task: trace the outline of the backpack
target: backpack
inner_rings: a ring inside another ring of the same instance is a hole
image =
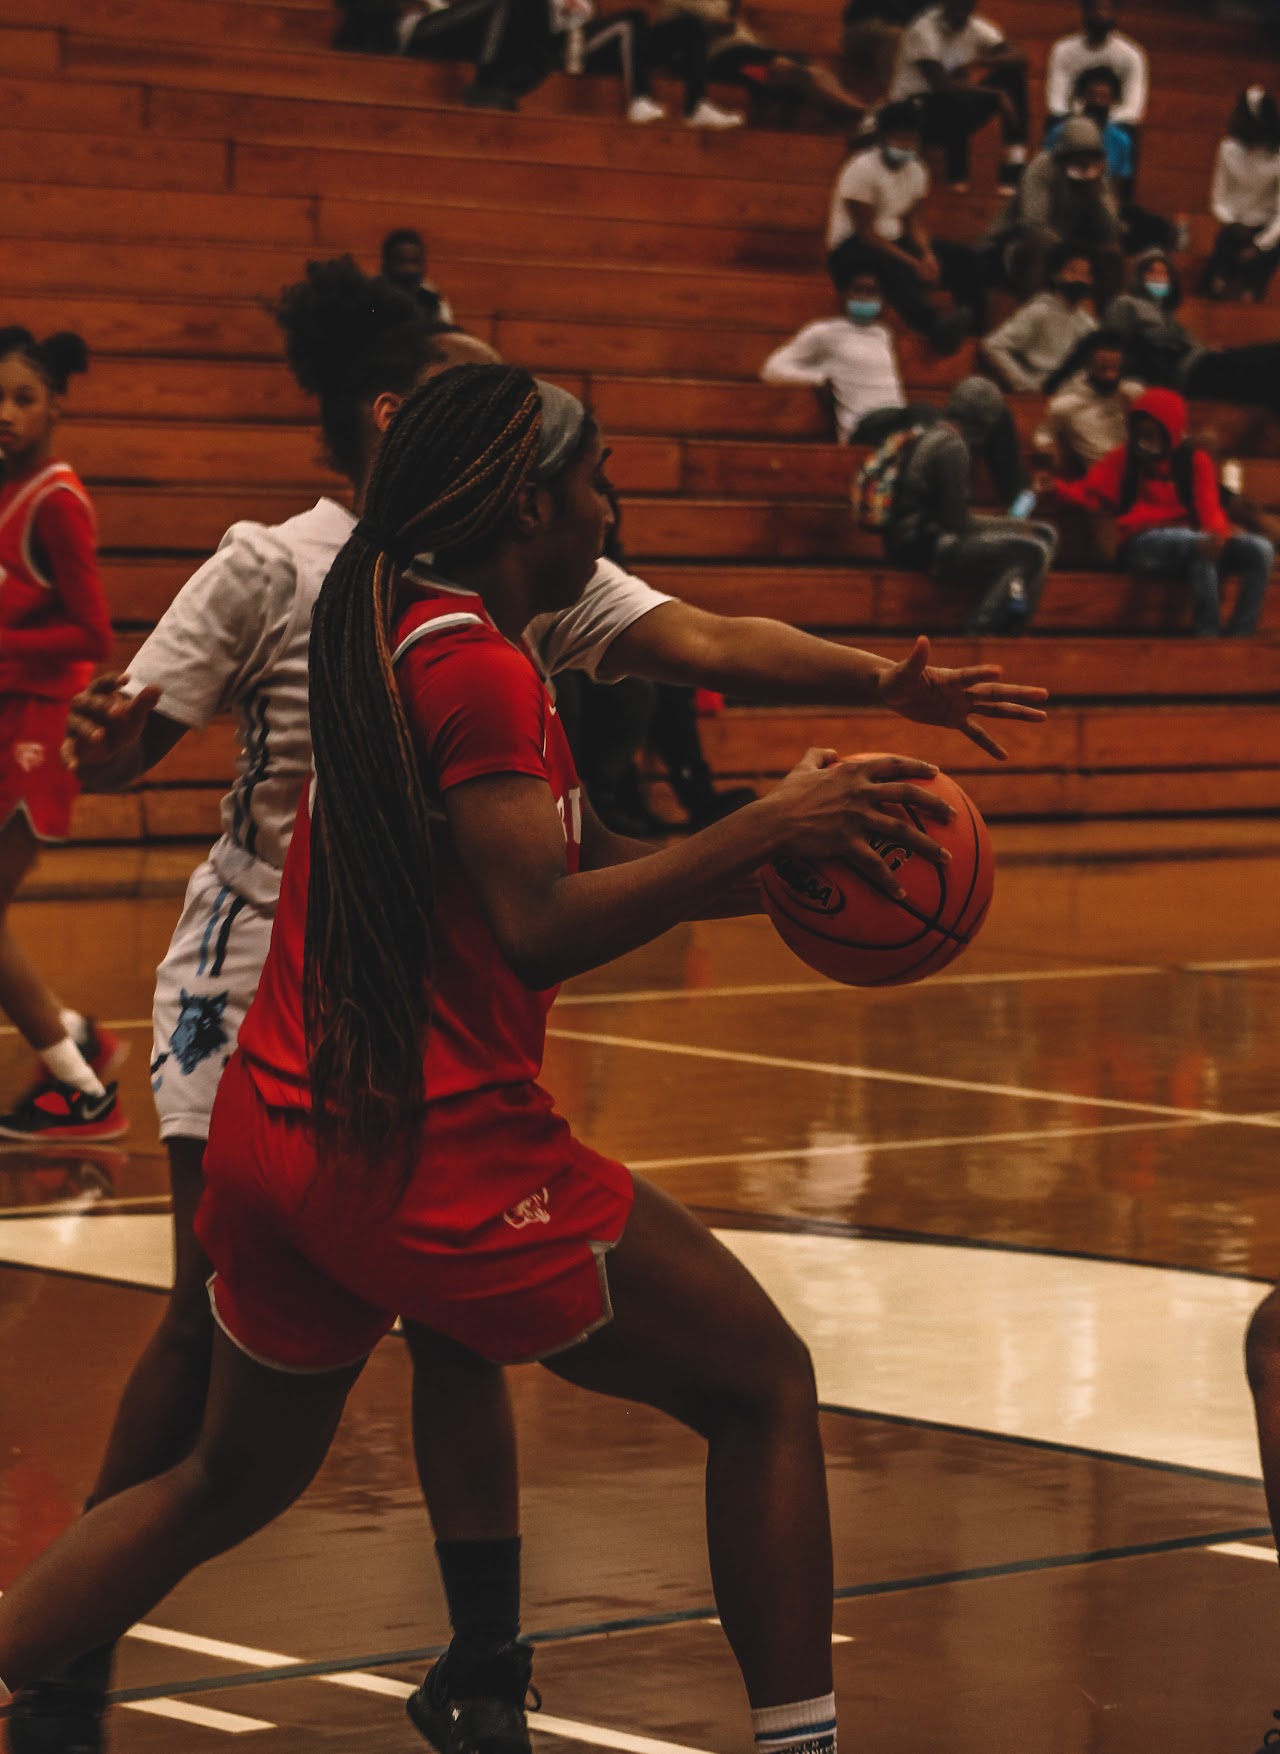
[[[853,484],[851,502],[860,525],[867,530],[883,532],[892,521],[895,497],[899,480],[915,446],[928,429],[917,423],[893,433],[862,466]]]

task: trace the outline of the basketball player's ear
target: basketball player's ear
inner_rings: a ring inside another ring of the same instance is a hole
[[[527,539],[543,532],[553,520],[556,508],[553,497],[544,485],[527,481],[518,493],[513,511],[511,528],[517,537]]]
[[[377,432],[384,435],[403,402],[403,396],[390,392],[384,392],[375,399],[372,408],[372,415],[374,426]]]

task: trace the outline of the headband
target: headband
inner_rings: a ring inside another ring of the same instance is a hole
[[[578,399],[562,388],[543,380],[535,380],[541,407],[542,422],[532,479],[542,484],[560,473],[579,448],[588,418],[587,410]],[[397,543],[362,517],[354,527],[352,534],[381,552],[389,554],[399,565],[406,565],[416,557],[431,562],[431,554],[404,553]]]

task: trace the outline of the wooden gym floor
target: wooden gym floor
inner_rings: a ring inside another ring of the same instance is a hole
[[[808,1338],[819,1369],[837,1538],[836,1670],[844,1747],[854,1754],[1252,1754],[1280,1699],[1280,1601],[1240,1360],[1242,1328],[1280,1262],[1280,926],[1280,828],[1202,836],[1201,856],[1130,860],[1122,829],[1100,846],[1067,831],[1004,832],[998,901],[983,939],[949,975],[904,992],[862,995],[816,982],[758,922],[693,926],[572,988],[555,1014],[546,1080],[586,1138],[643,1169],[719,1225]],[[112,1745],[118,1754],[202,1754],[241,1734],[247,1748],[412,1750],[401,1700],[448,1629],[409,1456],[406,1359],[392,1339],[366,1369],[329,1462],[307,1498],[269,1532],[190,1579],[124,1647]],[[136,1049],[124,1077],[134,1130],[128,1151],[4,1156],[0,1172],[0,1583],[72,1517],[88,1486],[120,1383],[156,1317],[166,1266],[164,1176],[146,1082],[151,976],[178,910],[167,883],[184,861],[167,853],[149,898],[75,900],[76,866],[49,867],[50,899],[23,904],[22,928],[66,999],[129,1023]],[[514,1374],[523,1441],[527,1630],[540,1640],[538,1754],[584,1745],[636,1754],[747,1754],[745,1702],[713,1613],[701,1536],[700,1445],[653,1415],[588,1400],[531,1368]],[[16,1087],[26,1061],[6,1034],[0,1071]]]

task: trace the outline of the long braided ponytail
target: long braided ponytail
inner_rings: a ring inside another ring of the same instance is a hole
[[[311,868],[305,956],[304,1000],[315,1124],[321,1137],[336,1138],[367,1156],[411,1139],[424,1101],[422,1057],[432,971],[431,846],[426,794],[392,663],[391,637],[397,613],[397,567],[417,553],[431,552],[442,569],[493,549],[536,462],[542,419],[538,388],[526,372],[499,366],[461,366],[439,375],[408,397],[386,435],[370,480],[362,521],[333,564],[316,606],[310,645],[310,710],[317,781],[311,828]]]

